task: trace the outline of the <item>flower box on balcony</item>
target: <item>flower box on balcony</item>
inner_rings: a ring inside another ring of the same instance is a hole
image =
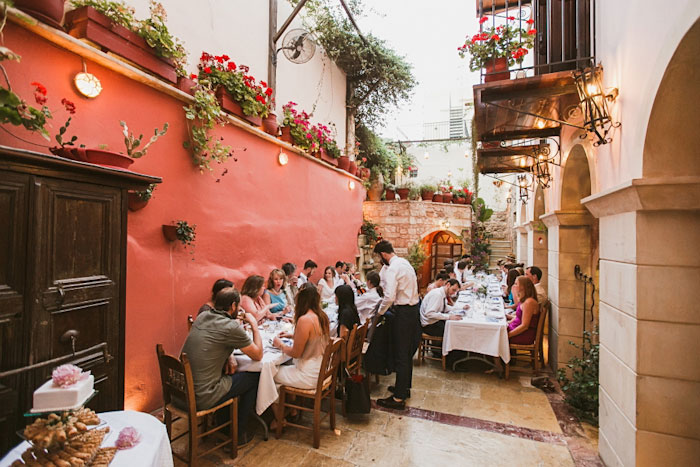
[[[227,91],[222,87],[218,87],[215,94],[222,109],[227,112],[241,118],[254,126],[258,127],[262,127],[262,117],[245,115],[241,106],[235,101],[231,97]]]
[[[64,24],[65,29],[71,36],[88,41],[98,47],[103,51],[117,55],[159,77],[172,83],[177,83],[177,76],[174,62],[167,58],[159,57],[146,41],[137,34],[120,25],[114,23],[108,18],[91,7],[82,7],[66,13]]]

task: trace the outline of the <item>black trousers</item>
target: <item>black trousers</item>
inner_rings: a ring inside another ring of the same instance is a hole
[[[408,396],[408,391],[411,386],[412,380],[413,355],[416,349],[415,342],[419,340],[420,336],[419,312],[419,304],[414,305],[394,305],[394,326],[393,339],[395,366],[396,375],[394,396],[398,399],[406,399]]]
[[[433,323],[422,328],[423,332],[427,334],[432,336],[441,337],[444,335],[445,325],[445,320],[438,320],[437,322]]]

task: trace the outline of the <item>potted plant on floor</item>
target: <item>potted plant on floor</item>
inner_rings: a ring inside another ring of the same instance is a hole
[[[485,69],[484,81],[487,82],[510,79],[508,67],[522,63],[529,49],[532,49],[537,32],[533,27],[534,20],[530,19],[523,22],[510,15],[506,20],[505,24],[497,26],[493,25],[470,37],[468,36],[464,44],[457,49],[459,54],[463,59],[467,53],[471,56],[469,66],[471,71]],[[484,16],[480,21],[482,25],[490,19]],[[523,23],[527,26],[525,30],[519,25]]]
[[[420,186],[421,198],[425,201],[431,201],[436,190],[435,184],[427,183]]]
[[[392,201],[396,199],[396,194],[394,185],[388,182],[385,186],[385,200],[389,201],[391,200]]]
[[[133,8],[120,1],[102,0],[72,0],[71,4],[76,8],[65,14],[65,28],[69,34],[80,39],[84,39],[128,60],[148,71],[175,84],[178,76],[186,76],[185,70],[187,54],[181,41],[171,34],[166,26],[167,14],[161,3],[151,1],[149,6],[150,14],[146,20],[138,20],[135,16]]]

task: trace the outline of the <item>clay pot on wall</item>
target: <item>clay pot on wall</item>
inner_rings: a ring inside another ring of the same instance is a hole
[[[382,194],[384,191],[384,181],[383,177],[380,173],[376,179],[371,182],[368,190],[367,191],[367,195],[370,201],[380,201]],[[339,160],[339,168],[340,166],[340,162],[342,156]]]
[[[65,0],[15,0],[14,3],[17,8],[22,11],[37,19],[56,28],[61,28],[61,25],[64,14],[64,8]]]
[[[269,113],[267,117],[262,120],[262,125],[265,132],[273,136],[277,136],[279,131],[279,125],[277,121],[277,116],[273,113]]]
[[[484,82],[491,82],[505,80],[510,80],[510,73],[508,70],[508,63],[506,57],[499,57],[494,60],[489,58],[485,65],[485,70],[487,74],[484,77]]]
[[[173,241],[177,240],[177,227],[176,225],[168,224],[163,224],[162,227],[162,231],[164,236],[167,240],[172,242]]]
[[[443,202],[443,198],[442,194],[434,194],[432,198],[432,201],[435,202]]]
[[[245,115],[241,107],[237,102],[233,100],[223,87],[218,87],[215,94],[222,109],[241,118],[256,127],[261,127],[263,122],[262,117]]]
[[[355,161],[353,160],[354,161],[350,161],[349,164],[347,171],[352,175],[356,175],[357,173],[357,167]]]
[[[142,200],[138,193],[134,192],[128,192],[128,209],[131,211],[137,211],[144,208],[148,204],[148,200]]]
[[[76,148],[67,148],[55,147],[49,149],[52,153],[58,156],[78,161],[86,162],[109,167],[113,167],[127,169],[135,161],[132,158],[119,153],[98,149]]]
[[[348,171],[349,166],[350,162],[349,158],[346,156],[342,156],[338,158],[338,167],[342,170]],[[383,185],[383,177],[382,179],[382,187]]]
[[[427,201],[432,201],[434,193],[434,191],[422,190],[421,191],[421,196],[422,200]]]
[[[333,166],[337,166],[339,161],[335,158],[331,156],[326,152],[325,148],[321,148],[320,152],[320,156],[321,160],[322,160]]]
[[[385,200],[389,201],[391,200],[395,200],[396,198],[396,194],[394,190],[395,189],[389,189],[387,188],[385,192]]]
[[[462,205],[466,204],[466,199],[464,198],[454,198],[453,202],[456,204],[462,204]]]
[[[291,128],[287,126],[283,126],[281,129],[281,134],[279,137],[281,140],[286,142],[290,144],[293,144],[293,139],[291,133]]]
[[[408,199],[408,195],[410,191],[410,189],[408,188],[397,188],[396,191],[397,195],[399,196],[401,200],[406,200]]]
[[[445,203],[451,203],[453,198],[453,195],[454,194],[445,192],[445,193],[442,194],[444,204]]]

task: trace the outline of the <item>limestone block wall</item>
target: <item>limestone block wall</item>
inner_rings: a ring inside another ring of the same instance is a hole
[[[437,231],[448,231],[463,237],[468,241],[471,233],[472,223],[472,208],[468,205],[464,205],[441,203],[435,203],[428,201],[400,200],[402,201],[364,201],[363,206],[363,213],[364,217],[378,224],[383,238],[391,242],[399,256],[406,255],[408,245],[421,240],[428,235]]]
[[[508,223],[508,211],[500,211],[498,212],[494,212],[490,219],[486,222],[484,224],[488,232],[492,234],[494,239],[503,240],[510,240],[511,232]]]

